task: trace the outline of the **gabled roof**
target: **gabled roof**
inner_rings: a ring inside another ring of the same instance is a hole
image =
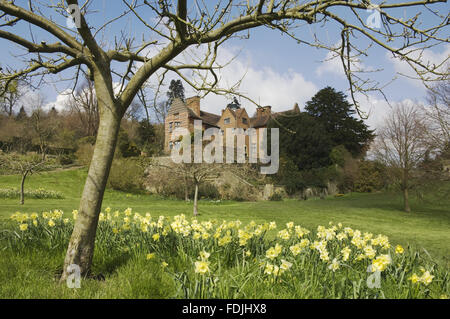
[[[172,115],[178,113],[182,113],[187,112],[189,118],[194,119],[202,120],[205,123],[209,125],[219,127],[216,125],[220,118],[220,116],[210,113],[202,111],[200,111],[200,116],[197,115],[191,108],[187,107],[185,103],[179,98],[175,98],[172,103],[170,109],[169,107],[168,115]]]
[[[261,116],[255,116],[250,119],[252,128],[257,128],[267,126],[267,124],[271,118],[275,118],[279,116],[288,115],[288,114],[293,112],[298,113],[300,113],[300,109],[296,103],[293,109],[279,112],[273,112],[270,114],[265,115]]]
[[[201,111],[200,110],[200,115],[202,120],[206,123],[213,126],[217,126],[217,122],[219,121],[221,117],[218,115],[212,113]]]

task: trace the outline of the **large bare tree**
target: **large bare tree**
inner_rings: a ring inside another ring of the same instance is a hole
[[[384,126],[377,130],[377,136],[374,145],[374,152],[378,160],[386,164],[391,173],[391,177],[395,178],[398,182],[403,195],[404,205],[404,210],[410,213],[409,192],[413,185],[412,181],[420,163],[425,159],[426,153],[429,147],[429,141],[427,138],[427,128],[425,119],[419,107],[415,104],[410,105],[402,103],[395,106],[385,119]]]
[[[208,1],[192,1],[180,0],[122,0],[123,9],[108,21],[91,18],[89,8],[96,2],[92,0],[80,1],[75,0],[59,1],[31,1],[23,2],[0,0],[0,38],[8,40],[28,50],[24,67],[17,70],[10,67],[4,67],[0,77],[7,85],[18,78],[61,73],[73,67],[76,76],[81,68],[87,68],[90,77],[94,82],[99,111],[99,124],[96,143],[80,204],[79,213],[67,251],[62,279],[67,277],[67,267],[71,264],[79,264],[82,274],[88,274],[91,265],[98,219],[104,192],[114,153],[121,120],[139,91],[149,79],[168,72],[174,72],[195,88],[207,92],[242,94],[233,89],[218,88],[217,65],[216,61],[218,49],[225,41],[238,36],[244,38],[248,36],[248,30],[263,26],[281,31],[300,43],[333,51],[341,59],[343,68],[348,79],[351,96],[355,101],[355,93],[380,89],[375,82],[363,77],[362,69],[354,70],[355,60],[367,54],[366,45],[377,46],[401,58],[411,66],[422,80],[447,76],[440,69],[440,64],[429,64],[417,58],[417,53],[444,42],[449,42],[444,29],[448,21],[448,11],[441,4],[447,0],[409,0],[393,3],[383,3],[375,7],[369,1],[349,0],[224,0],[212,3]],[[145,30],[139,40],[123,32],[115,37],[104,38],[106,28],[115,23],[119,23],[126,15]],[[325,25],[340,33],[340,44],[333,46],[326,45],[326,39],[320,41],[321,34],[312,34],[308,29],[309,24]],[[58,13],[65,15],[69,6],[77,29],[70,29],[55,22]],[[402,8],[414,9],[421,8],[434,17],[432,25],[421,23],[422,15],[415,9],[410,17],[405,17]],[[199,52],[197,56],[185,62],[178,58],[189,49]],[[49,36],[43,41],[39,42],[30,31],[37,30]],[[199,75],[196,82],[186,75],[185,70],[190,70]],[[369,8],[378,19],[374,19],[379,24],[367,20]],[[121,83],[116,91],[113,82]],[[22,23],[25,27],[15,28]]]
[[[435,150],[441,154],[450,150],[450,79],[436,83],[428,89],[427,104],[422,107],[425,113],[428,124],[428,134],[431,143],[430,148]]]

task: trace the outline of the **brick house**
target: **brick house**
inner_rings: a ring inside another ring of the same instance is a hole
[[[166,153],[170,153],[171,149],[179,142],[171,139],[172,132],[175,128],[182,127],[186,128],[193,134],[195,120],[202,120],[202,130],[212,127],[220,129],[222,134],[226,139],[226,129],[230,128],[233,130],[239,128],[246,130],[249,128],[254,128],[258,131],[259,128],[266,128],[267,124],[271,117],[275,117],[288,112],[292,112],[301,113],[298,104],[295,104],[294,108],[288,111],[273,113],[271,110],[271,106],[267,106],[258,108],[256,113],[253,117],[249,117],[247,111],[238,104],[234,102],[229,104],[222,111],[220,116],[209,112],[202,111],[200,107],[200,97],[196,96],[187,98],[185,102],[178,98],[175,98],[168,111],[165,121],[165,140],[164,149]],[[249,154],[247,152],[249,145],[248,137],[246,137],[246,145],[245,154]],[[252,147],[257,147],[257,145],[252,145]]]

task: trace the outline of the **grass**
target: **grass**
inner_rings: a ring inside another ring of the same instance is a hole
[[[450,200],[430,197],[424,201],[411,200],[412,213],[401,212],[402,202],[397,194],[379,194],[349,194],[339,198],[313,199],[307,201],[287,200],[279,202],[239,202],[227,201],[219,203],[200,201],[199,208],[199,220],[221,219],[232,220],[239,219],[245,224],[252,220],[261,223],[274,220],[282,228],[284,224],[291,221],[310,229],[314,229],[319,225],[328,225],[328,221],[341,222],[346,226],[376,234],[380,233],[388,236],[391,243],[411,246],[422,255],[430,255],[448,273],[450,249]],[[55,283],[64,255],[65,243],[59,243],[59,247],[50,251],[43,249],[29,249],[24,258],[24,253],[2,251],[0,260],[0,297],[30,298],[67,297],[103,298],[166,297],[176,294],[176,286],[156,262],[146,263],[141,256],[128,256],[120,253],[112,259],[102,259],[99,252],[95,258],[96,270],[107,275],[106,281],[86,280],[83,289],[70,290]],[[40,212],[58,208],[68,213],[77,208],[87,170],[78,169],[69,171],[49,172],[31,176],[27,181],[26,188],[31,189],[43,188],[50,191],[57,191],[63,194],[64,199],[25,199],[25,205],[21,206],[16,199],[0,199],[0,230],[8,227],[9,222],[7,218],[16,211],[25,213]],[[149,212],[154,216],[173,216],[181,214],[192,216],[192,204],[176,200],[169,200],[143,194],[128,194],[107,189],[102,207],[123,210],[131,206],[134,212],[144,213]],[[16,187],[20,181],[19,176],[0,176],[0,188]],[[275,298],[286,297],[281,291],[275,292]],[[268,237],[273,238],[275,233],[270,233]],[[274,296],[266,293],[266,297]]]

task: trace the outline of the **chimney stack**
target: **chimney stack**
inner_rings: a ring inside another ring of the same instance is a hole
[[[263,106],[265,107],[261,107],[257,108],[257,118],[264,117],[270,115],[271,111],[271,106]]]
[[[186,101],[186,105],[191,109],[192,109],[197,116],[200,116],[200,97],[198,96],[192,96],[194,97],[187,98]]]

